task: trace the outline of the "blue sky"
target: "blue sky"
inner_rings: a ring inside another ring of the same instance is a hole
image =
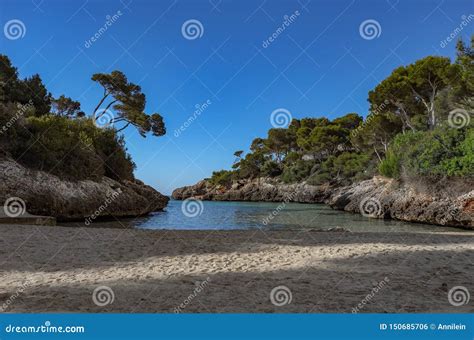
[[[93,73],[121,70],[134,82],[140,85],[147,96],[147,113],[159,112],[165,119],[168,135],[158,138],[149,136],[143,140],[132,127],[125,130],[127,147],[137,165],[136,176],[168,195],[176,187],[190,184],[211,175],[212,171],[230,167],[234,159],[233,152],[241,149],[246,150],[255,137],[264,136],[271,126],[270,117],[274,110],[284,108],[295,118],[325,116],[332,118],[351,112],[367,115],[367,93],[396,67],[428,55],[454,56],[455,41],[442,48],[441,42],[462,25],[462,29],[456,37],[468,38],[474,31],[474,19],[463,26],[463,17],[474,13],[474,2],[470,0],[389,0],[368,1],[334,0],[267,1],[261,0],[165,0],[161,1],[129,0],[79,0],[73,1],[45,0],[1,0],[0,20],[3,28],[9,20],[20,20],[24,26],[23,36],[11,41],[4,33],[0,39],[0,53],[7,54],[18,68],[22,78],[38,72],[54,96],[64,94],[80,101],[85,112],[91,112],[101,97],[101,88],[89,79]],[[187,39],[182,32],[182,25],[189,20],[198,20],[203,27],[196,39]],[[365,20],[375,20],[380,27],[370,39],[364,39],[359,29]],[[174,134],[193,114],[197,106],[209,101],[209,105],[177,138]],[[96,41],[87,46],[86,42],[106,24],[107,16],[119,16]],[[292,22],[266,47],[263,43],[284,24],[284,15],[293,15]]]

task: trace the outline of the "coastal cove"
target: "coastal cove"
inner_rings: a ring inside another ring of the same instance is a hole
[[[463,321],[474,314],[474,29],[473,0],[324,1],[320,0],[237,1],[227,0],[97,0],[71,1],[36,0],[30,1],[1,1],[3,34],[0,56],[0,340],[17,335],[14,331],[1,334],[16,312],[24,338],[53,335],[50,329],[84,329],[85,338],[194,339],[201,331],[207,339],[241,339],[239,331],[249,331],[245,340],[330,338],[321,332],[326,320],[340,315],[332,330],[333,339],[341,329],[348,338],[366,340],[375,333],[382,338],[416,338],[417,334],[433,338],[472,340],[473,326]],[[114,320],[106,334],[75,320],[88,313],[97,326],[99,313]],[[299,323],[283,322],[287,318],[311,320],[303,314],[328,314],[309,326],[309,337],[303,337]],[[236,321],[225,327],[214,314],[232,314]],[[44,334],[27,324],[30,312],[37,316]],[[140,338],[141,329],[124,318],[139,320],[151,333]],[[238,320],[241,313],[253,320],[257,332]],[[181,320],[172,330],[166,319]],[[60,325],[59,315],[72,316]],[[370,324],[347,322],[370,319]]]
[[[445,232],[451,232],[468,233],[468,230],[458,228],[438,226],[420,223],[412,223],[394,220],[373,219],[357,214],[336,210],[324,204],[283,203],[271,202],[254,202],[204,201],[195,204],[194,208],[188,203],[171,199],[164,211],[156,212],[144,217],[101,220],[95,221],[89,226],[99,228],[124,228],[158,230],[207,230],[294,231],[332,231],[369,232],[428,232],[432,233]],[[84,227],[84,221],[60,222],[60,226],[75,227]],[[187,210],[188,216],[182,213]]]

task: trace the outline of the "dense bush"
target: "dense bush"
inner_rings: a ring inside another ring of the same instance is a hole
[[[213,185],[217,185],[228,186],[232,181],[233,177],[233,173],[232,171],[224,170],[220,170],[222,171],[217,171],[213,172],[212,176],[209,180]]]
[[[451,176],[474,176],[474,128],[459,129],[455,129],[448,126],[440,126],[434,130],[428,131],[411,132],[398,135],[393,142],[386,157],[380,164],[380,172],[384,175],[389,177],[398,178],[403,175],[411,177],[420,176],[438,177]]]
[[[133,179],[134,164],[125,150],[123,139],[117,136],[113,130],[97,128],[91,119],[72,119],[50,115],[45,115],[40,117],[30,116],[20,125],[14,125],[8,131],[16,136],[14,143],[9,143],[5,148],[13,158],[28,167],[49,172],[64,178],[75,180],[84,179],[99,180],[103,175],[116,179]]]

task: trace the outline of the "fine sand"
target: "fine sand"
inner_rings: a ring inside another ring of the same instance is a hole
[[[0,309],[6,312],[247,312],[320,313],[332,312],[351,313],[356,307],[358,312],[436,312],[459,313],[474,312],[474,233],[365,233],[294,231],[143,231],[139,230],[21,226],[0,225]],[[455,286],[463,286],[471,293],[470,302],[461,306],[452,306],[448,300],[448,292]],[[102,291],[93,295],[96,288]]]

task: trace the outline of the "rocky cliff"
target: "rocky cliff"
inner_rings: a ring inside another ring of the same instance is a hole
[[[74,182],[64,180],[45,172],[28,169],[9,159],[0,159],[0,205],[4,204],[4,211],[10,205],[16,213],[20,209],[36,215],[54,216],[59,220],[74,220],[87,218],[91,221],[96,218],[111,217],[126,217],[144,215],[154,211],[162,210],[167,205],[169,198],[161,194],[151,187],[137,180],[120,182],[105,177],[99,182],[87,180]]]
[[[180,200],[192,197],[203,200],[236,201],[260,201],[314,203],[326,203],[336,209],[362,214],[374,218],[389,218],[412,222],[418,222],[474,229],[474,181],[465,180],[461,181],[443,181],[435,183],[416,183],[402,182],[380,177],[374,177],[373,179],[360,182],[350,186],[338,187],[327,185],[315,186],[304,183],[292,184],[284,184],[273,179],[264,178],[236,181],[230,187],[214,186],[205,180],[201,181],[194,185],[177,189],[173,192],[172,198]]]

